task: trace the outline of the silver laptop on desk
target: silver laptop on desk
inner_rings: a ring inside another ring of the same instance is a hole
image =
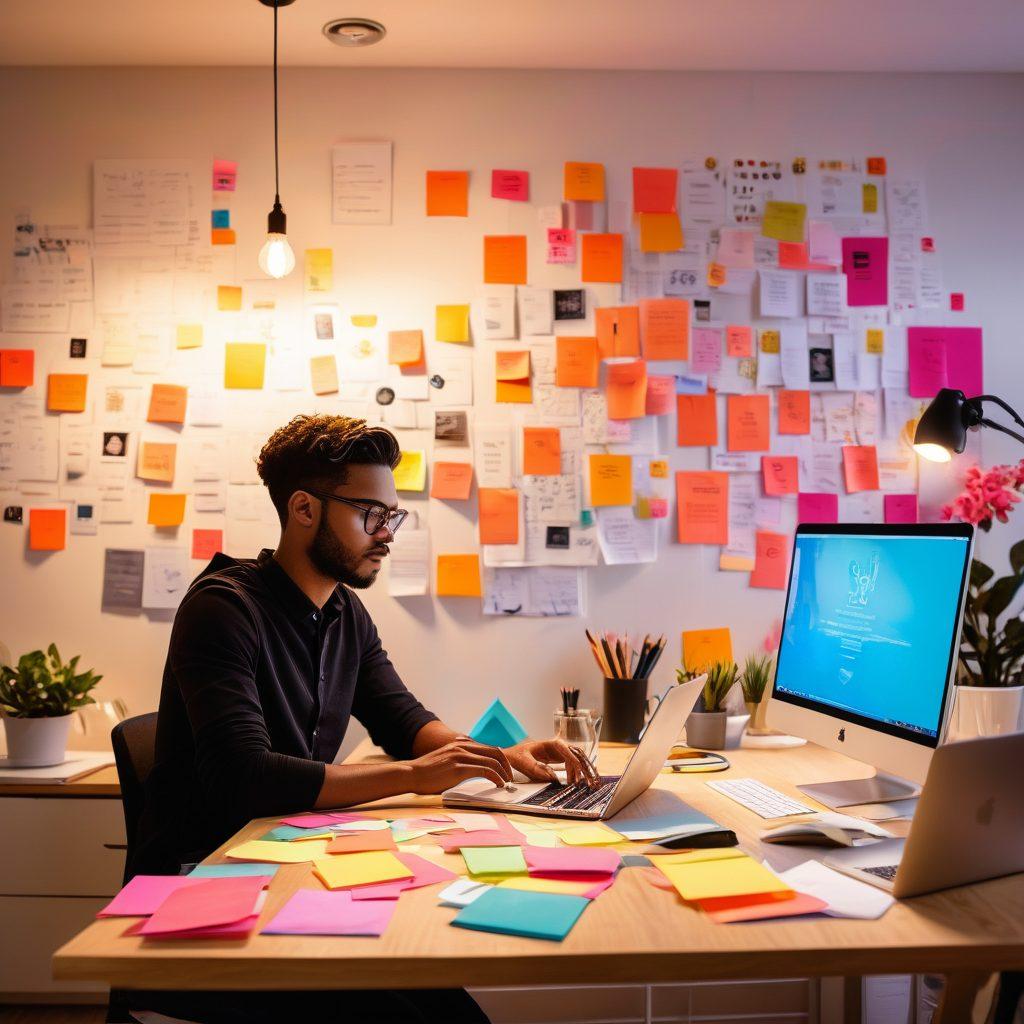
[[[914,896],[1024,871],[1024,791],[1019,778],[1024,761],[1024,732],[945,744],[935,750],[907,839],[888,839],[870,845],[845,849],[823,859],[826,865],[891,892],[897,897]]]
[[[661,700],[621,776],[602,776],[600,788],[590,789],[582,781],[572,785],[540,782],[513,783],[511,789],[496,786],[488,780],[480,778],[472,779],[442,793],[442,805],[455,808],[474,808],[578,819],[598,820],[614,815],[649,788],[661,770],[702,689],[706,676],[701,676],[684,684],[673,687]]]

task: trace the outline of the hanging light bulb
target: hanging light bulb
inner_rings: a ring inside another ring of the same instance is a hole
[[[278,97],[277,74],[278,29],[277,24],[279,7],[289,5],[294,0],[259,0],[263,4],[274,9],[274,34],[273,57],[275,190],[274,206],[268,215],[267,235],[258,257],[258,264],[261,270],[272,278],[284,278],[295,268],[295,255],[287,239],[286,216],[281,205],[279,192]]]

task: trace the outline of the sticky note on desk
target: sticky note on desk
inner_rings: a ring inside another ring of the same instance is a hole
[[[255,861],[264,861],[272,863],[300,863],[314,861],[325,855],[328,842],[324,840],[316,840],[301,842],[283,842],[256,840],[250,840],[226,851],[226,856],[232,860]]]
[[[399,879],[413,878],[415,872],[407,867],[390,851],[367,851],[319,858],[314,862],[314,871],[328,889],[341,889]],[[308,846],[313,844],[301,843],[288,845]]]
[[[611,829],[601,824],[588,824],[560,830],[557,834],[563,843],[570,846],[600,846],[616,844],[622,840],[622,836]]]
[[[527,865],[523,855],[522,847],[516,846],[474,847],[464,846],[461,852],[467,868],[471,875],[478,878],[501,875],[527,875]]]
[[[476,930],[494,932],[557,941],[564,939],[589,904],[588,900],[580,896],[522,891],[495,887],[484,892],[456,915],[452,922],[453,926]]]
[[[263,930],[262,934],[342,935],[381,936],[389,923],[398,903],[393,900],[356,901],[348,891],[327,892],[309,889],[299,889]]]
[[[758,893],[781,892],[791,888],[768,869],[748,856],[734,856],[693,862],[664,864],[660,858],[655,863],[685,900],[696,900]]]

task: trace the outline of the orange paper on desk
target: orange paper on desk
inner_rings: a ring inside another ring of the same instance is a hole
[[[177,445],[173,443],[142,441],[139,446],[137,465],[137,476],[142,479],[170,483],[174,481]]]
[[[34,350],[28,349],[0,349],[0,386],[7,387],[31,387],[34,381]]]
[[[640,230],[640,247],[642,252],[651,253],[673,252],[682,249],[684,238],[679,216],[675,213],[639,213],[638,217]]]
[[[388,358],[389,364],[403,367],[414,366],[423,362],[423,335],[421,330],[390,331],[388,336],[389,348]]]
[[[744,451],[767,451],[770,446],[769,411],[769,395],[729,395],[727,402],[727,447],[729,452]]]
[[[437,499],[460,500],[469,500],[473,476],[473,467],[471,463],[461,462],[447,462],[439,461],[434,463],[432,472],[430,496]]]
[[[426,171],[426,216],[449,216],[466,217],[468,213],[468,171]]]
[[[229,389],[262,389],[264,384],[266,345],[261,343],[242,343],[233,342],[225,344],[224,388]]]
[[[561,435],[558,427],[523,427],[523,471],[525,475],[561,475]]]
[[[701,672],[710,665],[720,661],[732,662],[733,656],[730,628],[722,628],[687,630],[682,632],[683,663],[686,671]]]
[[[740,358],[749,358],[752,354],[752,328],[748,325],[726,325],[726,356]]]
[[[519,539],[519,496],[516,488],[496,488],[482,487],[478,489],[479,507],[480,544],[517,544]]]
[[[768,455],[762,457],[762,470],[764,493],[769,496],[779,496],[797,493],[799,489],[798,484],[798,460],[796,456],[786,456]]]
[[[843,459],[846,488],[849,493],[879,489],[879,477],[876,447],[872,445],[843,446]]]
[[[597,337],[563,337],[556,337],[556,385],[564,387],[579,387],[592,388],[598,386],[600,361]]]
[[[677,395],[677,445],[682,446],[709,446],[718,444],[718,431],[716,394],[712,389],[704,394],[685,394]]]
[[[621,307],[600,307],[595,310],[595,322],[599,355],[601,359],[624,357],[638,357],[640,353],[640,315],[638,306],[623,306]]]
[[[217,307],[219,311],[240,311],[242,307],[242,288],[238,286],[221,285],[217,287]]]
[[[181,525],[184,518],[186,499],[186,494],[150,493],[149,498],[147,524],[159,527],[169,527]]]
[[[647,383],[646,362],[638,359],[625,363],[609,363],[607,369],[606,395],[607,399],[608,418],[618,420],[640,418],[646,416],[646,399]]]
[[[782,389],[777,392],[778,422],[778,434],[803,435],[810,433],[810,392],[806,390],[788,390]]]
[[[495,352],[496,401],[510,403],[530,403],[532,399],[532,391],[530,381],[530,357],[529,350],[507,350]]]
[[[683,471],[676,474],[678,529],[679,543],[728,544],[728,473],[716,471]]]
[[[48,374],[47,383],[47,410],[55,412],[84,412],[86,405],[88,374]]]
[[[689,336],[690,304],[686,299],[665,298],[661,299],[642,299],[639,305],[639,322],[644,358],[648,360],[685,360],[689,358]]]
[[[527,284],[527,240],[525,235],[495,235],[484,237],[484,282],[490,284]]]
[[[759,530],[756,534],[755,555],[755,564],[750,579],[750,586],[760,588],[785,589],[788,571],[787,535]]]
[[[581,281],[585,283],[621,283],[623,272],[623,240],[621,234],[603,233],[586,233],[582,236],[581,255]]]
[[[632,473],[632,458],[627,455],[590,454],[589,459],[590,489],[590,505],[596,507],[633,505]]]
[[[437,557],[437,596],[472,597],[482,597],[480,574],[479,554],[442,554]]]
[[[29,509],[29,550],[44,551],[63,550],[66,545],[66,509]]]
[[[605,177],[603,164],[584,162],[566,162],[564,166],[564,183],[563,196],[564,200],[603,202],[605,198]]]
[[[150,400],[147,416],[147,422],[184,423],[187,403],[188,388],[184,386],[167,384],[152,384]]]

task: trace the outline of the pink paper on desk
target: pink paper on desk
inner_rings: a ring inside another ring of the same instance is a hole
[[[983,372],[982,329],[975,327],[939,327],[911,327],[907,329],[909,375],[909,394],[913,397],[933,397],[941,387],[947,387],[962,390],[967,397],[973,397],[983,393]]]
[[[708,917],[719,923],[730,923],[818,913],[828,908],[828,904],[819,898],[798,892],[793,898],[777,900],[720,910],[706,910]],[[698,901],[705,910],[704,904],[711,901]]]
[[[148,935],[173,933],[231,925],[253,915],[261,893],[270,880],[269,876],[242,876],[205,879],[196,885],[178,889],[169,895],[139,930],[139,934]]]
[[[842,269],[847,277],[847,297],[849,306],[882,306],[888,303],[888,237],[861,237],[842,238]]]
[[[592,880],[595,875],[612,875],[621,865],[621,858],[618,852],[609,849],[581,847],[525,847],[523,851],[530,875],[540,877],[553,877],[564,878],[568,876],[575,876],[577,880]]]
[[[151,940],[202,939],[243,939],[248,937],[257,925],[260,913],[255,913],[238,921],[225,925],[154,934],[143,934],[145,921],[137,922],[122,934],[126,936],[142,934],[144,938]]]
[[[515,845],[524,846],[528,843],[525,835],[516,829],[502,816],[494,815],[496,829],[468,831],[458,829],[436,835],[437,844],[447,852],[458,852],[464,846],[506,846]]]
[[[340,823],[337,817],[329,814],[310,814],[306,815],[298,815],[280,819],[281,824],[297,828],[310,829],[326,828]]]
[[[379,937],[387,927],[397,905],[397,900],[370,900],[356,901],[349,890],[324,891],[300,888],[291,898],[267,926],[263,928],[261,934],[348,935]]]
[[[829,493],[812,493],[800,492],[798,496],[797,508],[798,512],[797,522],[802,523],[838,523],[838,495]]]
[[[204,881],[204,879],[185,876],[160,876],[136,875],[127,883],[107,906],[97,913],[97,918],[120,916],[147,916],[153,914],[156,910],[171,894],[179,889]]]
[[[415,875],[411,878],[355,887],[349,890],[353,898],[357,900],[396,899],[404,891],[455,879],[457,874],[415,854],[397,853],[397,858]]]
[[[918,500],[916,494],[909,494],[885,494],[884,499],[884,522],[889,523],[918,523]]]

